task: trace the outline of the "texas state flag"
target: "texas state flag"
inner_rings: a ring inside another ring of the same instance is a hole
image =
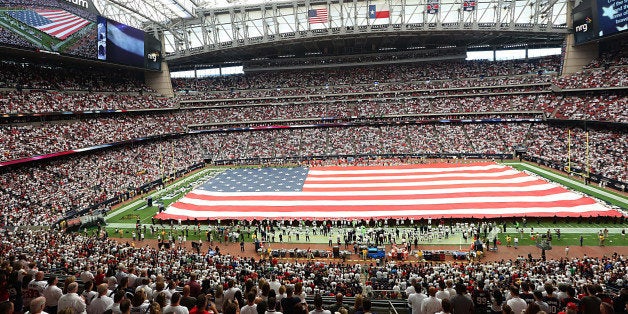
[[[373,19],[382,18],[389,18],[390,16],[390,12],[387,6],[383,5],[369,5],[369,18]]]

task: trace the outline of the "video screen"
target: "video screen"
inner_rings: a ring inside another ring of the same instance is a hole
[[[624,1],[610,0],[598,0],[597,5],[599,20],[599,37],[607,36],[628,30],[628,2]]]
[[[22,48],[38,49],[91,59],[97,59],[97,47],[92,44],[96,41],[97,31],[96,27],[97,11],[90,0],[80,0],[78,5],[62,0],[43,0],[39,1],[27,0],[0,0],[0,45]]]
[[[583,43],[590,40],[594,39],[596,36],[594,27],[593,23],[592,10],[591,8],[587,8],[581,11],[573,13],[573,25],[576,43]]]
[[[145,36],[145,68],[151,70],[155,70],[160,71],[161,67],[162,55],[161,42],[151,35],[147,33]]]
[[[106,43],[106,60],[111,62],[139,67],[144,67],[144,41],[145,33],[141,30],[107,19],[106,32],[107,36]]]
[[[98,60],[107,60],[107,19],[101,16],[98,16],[97,21],[97,40]]]

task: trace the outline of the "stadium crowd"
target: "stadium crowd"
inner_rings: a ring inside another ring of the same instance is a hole
[[[13,232],[3,231],[6,235],[0,245],[0,309],[5,313],[39,313],[42,309],[49,313],[63,313],[69,307],[71,313],[219,313],[370,313],[373,299],[405,299],[413,314],[456,313],[507,313],[575,313],[626,313],[628,294],[625,284],[628,280],[626,258],[617,254],[603,257],[572,257],[553,260],[518,257],[494,262],[398,263],[344,264],[340,260],[327,262],[308,260],[284,261],[273,257],[257,259],[221,254],[219,246],[203,245],[193,253],[178,246],[158,250],[140,242],[122,243],[108,239],[104,231],[94,235],[27,229]],[[324,312],[321,296],[335,296],[337,301]],[[353,304],[343,303],[344,296],[356,298]]]
[[[8,91],[6,92],[0,92],[0,112],[4,113],[13,114],[45,113],[50,112],[66,112],[70,111],[77,112],[92,110],[118,110],[141,109],[168,108],[172,108],[177,105],[173,99],[160,98],[150,95],[129,95],[113,93],[84,93],[80,92],[70,93],[54,91]]]
[[[624,49],[617,49],[616,51],[608,52],[603,52],[598,58],[594,58],[589,64],[584,67],[584,69],[603,68],[607,68],[613,66],[621,66],[628,65],[628,55]]]
[[[556,99],[556,103],[558,110],[556,113],[556,118],[563,119],[589,120],[600,121],[607,121],[628,123],[628,104],[626,95],[609,93],[604,93],[600,95],[580,95],[576,96],[570,95],[566,95]]]
[[[582,97],[574,96],[554,96],[550,94],[516,96],[497,96],[454,97],[430,99],[351,101],[325,102],[318,106],[306,104],[231,107],[179,110],[166,114],[146,114],[138,115],[120,114],[114,117],[96,117],[77,120],[45,122],[37,125],[31,124],[6,124],[0,127],[2,136],[0,143],[5,149],[1,160],[9,160],[91,146],[95,145],[169,133],[183,132],[188,125],[212,123],[227,123],[246,126],[245,122],[265,121],[282,119],[317,118],[330,118],[357,119],[361,117],[379,117],[385,115],[438,113],[465,113],[520,110],[531,110],[530,107],[537,106],[542,109],[554,112],[557,118],[598,120],[619,119],[619,122],[628,121],[625,98],[617,95],[606,95]],[[76,110],[95,109],[87,107],[93,102],[117,104],[121,107],[131,108],[154,104],[155,98],[148,96],[138,97],[125,95],[75,94],[70,102],[64,95],[50,92],[27,93],[34,112],[40,102],[34,99],[45,99],[46,103],[56,103],[52,110],[61,110],[61,106]],[[15,103],[12,99],[23,99],[23,93],[5,93],[5,101],[0,102],[8,106]],[[112,125],[122,132],[110,133]],[[465,119],[469,117],[460,116],[451,118]],[[16,107],[5,107],[9,112]],[[53,135],[64,134],[63,138]],[[477,116],[477,118],[493,116]]]
[[[0,43],[13,46],[21,47],[38,48],[34,44],[17,35],[9,30],[8,30],[0,26]],[[19,27],[17,23],[4,15],[0,16],[3,21],[7,22],[16,27]]]
[[[130,70],[110,68],[90,68],[78,67],[66,64],[50,64],[48,63],[38,64],[8,59],[0,61],[0,87],[9,88],[68,91],[90,91],[113,92],[154,92],[143,83],[143,75]]]
[[[269,126],[277,123],[266,120],[313,118],[323,120],[330,117],[356,122],[376,122],[382,125],[214,133],[184,136],[180,139],[182,147],[175,152],[185,157],[170,170],[177,170],[199,161],[207,154],[218,160],[372,154],[488,154],[511,153],[516,145],[527,146],[532,156],[559,163],[565,163],[565,129],[544,125],[531,126],[527,123],[461,124],[430,123],[422,125],[394,124],[411,119],[398,117],[376,118],[381,116],[439,113],[444,115],[417,119],[420,120],[531,117],[531,115],[505,115],[488,113],[495,111],[542,111],[549,117],[628,122],[625,99],[619,91],[555,93],[547,90],[551,77],[538,73],[555,71],[559,62],[557,56],[523,61],[505,61],[492,63],[481,61],[446,61],[447,67],[440,63],[423,63],[419,65],[390,65],[373,68],[346,68],[300,71],[281,71],[272,76],[259,72],[241,76],[192,80],[173,80],[179,92],[190,88],[212,98],[208,101],[184,101],[177,110],[179,99],[163,99],[150,95],[136,95],[148,90],[136,73],[121,70],[89,69],[89,78],[78,68],[8,61],[0,61],[0,85],[8,88],[0,94],[0,111],[6,113],[36,113],[106,109],[173,108],[165,113],[153,112],[71,116],[72,120],[18,120],[0,125],[0,162],[139,138],[185,132],[191,124],[222,123],[230,127]],[[55,209],[41,223],[53,221],[70,208],[77,209],[120,194],[153,180],[164,169],[154,162],[145,165],[144,175],[137,175],[142,169],[130,168],[128,173],[116,171],[120,166],[103,169],[102,177],[92,177],[82,169],[92,162],[108,165],[124,162],[123,153],[151,160],[150,148],[166,141],[117,150],[109,154],[100,152],[91,159],[88,155],[20,169],[2,175],[31,177],[33,172],[44,172],[33,183],[49,185],[56,180],[69,180],[88,192],[67,184],[51,184],[56,193],[52,203],[35,196],[23,197],[31,187],[28,182],[5,179],[7,183],[2,195],[9,205],[29,207],[31,213],[44,212],[53,205]],[[622,161],[628,151],[626,133],[591,130],[591,171],[611,179],[628,181]],[[618,78],[625,71],[620,58],[610,62],[608,69],[591,68],[586,71],[612,71]],[[572,148],[580,154],[572,160],[582,165],[585,159],[581,143]],[[26,216],[11,217],[9,225],[24,225]],[[593,81],[608,79],[607,75],[593,75]],[[237,99],[261,95],[274,97]],[[566,80],[579,82],[577,75]],[[465,88],[472,86],[490,86],[483,88]],[[325,94],[311,93],[323,89]],[[591,80],[583,78],[582,85]],[[107,187],[89,190],[95,186]]]
[[[378,81],[368,82],[363,81],[353,84],[323,84],[319,81],[314,81],[307,85],[296,87],[284,87],[278,84],[275,88],[260,87],[260,88],[217,90],[200,88],[192,91],[185,89],[177,91],[178,98],[182,100],[227,99],[241,99],[292,97],[324,97],[347,94],[372,93],[408,92],[419,90],[435,95],[452,92],[445,90],[441,92],[437,89],[467,88],[466,92],[478,93],[471,88],[505,87],[525,91],[534,88],[538,89],[548,86],[552,76],[535,74],[512,77],[494,77],[447,80],[433,80],[423,77],[417,77],[415,81],[383,82]],[[284,75],[283,72],[277,75]]]
[[[628,182],[628,172],[626,167],[628,163],[628,134],[606,130],[588,130],[589,156],[587,156],[587,134],[582,128],[562,128],[539,124],[535,125],[531,133],[534,137],[528,147],[528,155],[567,166],[569,154],[571,154],[572,167],[580,169],[587,169],[594,174],[599,174],[605,177],[623,182]]]
[[[628,86],[628,66],[619,66],[606,69],[589,69],[566,76],[556,78],[554,82],[558,87],[565,89],[583,89],[609,87],[623,87]]]
[[[43,164],[3,171],[0,175],[0,200],[5,204],[0,224],[4,226],[49,225],[61,218],[65,212],[82,210],[111,198],[118,197],[125,198],[134,195],[137,188],[154,180],[202,161],[204,148],[196,145],[195,139],[190,137],[141,145],[137,145],[80,156],[72,157]]]
[[[488,75],[511,75],[533,71],[539,62],[544,68],[558,62],[550,58],[531,62],[509,61],[502,73],[492,66],[483,67],[483,62],[452,63],[452,67],[423,67],[419,72],[415,66],[400,65],[388,74],[375,73],[369,69],[358,73],[344,69],[335,70],[288,71],[272,77],[255,73],[242,77],[217,78],[198,80],[173,80],[179,92],[191,86],[202,92],[181,96],[175,99],[164,99],[148,96],[108,94],[112,91],[140,92],[149,90],[131,73],[114,73],[114,71],[94,70],[89,81],[83,79],[83,73],[77,69],[52,67],[6,61],[1,63],[0,82],[3,86],[45,89],[33,91],[7,91],[0,94],[1,111],[5,113],[42,113],[60,111],[76,111],[96,109],[122,109],[176,108],[182,99],[196,99],[180,103],[182,107],[230,106],[213,112],[198,110],[187,115],[192,116],[191,123],[247,121],[338,116],[369,116],[424,113],[529,110],[542,110],[549,116],[576,119],[583,116],[602,121],[626,121],[625,102],[621,93],[608,93],[604,95],[553,94],[546,85],[552,78],[535,74],[518,77],[505,76],[493,77]],[[459,65],[470,72],[461,79],[434,80],[429,77],[451,77],[453,65]],[[596,103],[583,113],[577,105],[582,103]],[[331,83],[323,84],[317,76],[323,71]],[[316,101],[325,103],[324,109],[308,105]],[[93,91],[89,93],[68,93],[60,91]],[[123,78],[122,83],[112,81],[112,77]],[[248,106],[266,104],[274,108]],[[592,79],[596,83],[607,77]],[[467,88],[484,85],[484,89]],[[582,77],[575,74],[570,80]],[[207,98],[212,101],[200,101]]]
[[[428,58],[448,56],[454,57],[463,55],[467,52],[462,49],[429,49],[427,50],[404,51],[398,52],[388,52],[390,53],[381,52],[368,54],[337,56],[312,56],[305,58],[293,58],[252,60],[244,62],[244,66],[248,68],[283,67],[304,67],[320,65],[327,65],[331,64],[336,65],[363,63],[392,62],[403,60],[419,60]]]
[[[339,155],[434,154],[488,154],[511,153],[516,145],[528,146],[529,155],[562,164],[566,162],[566,129],[539,124],[519,123],[500,123],[496,124],[454,124],[398,125],[297,129],[280,129],[260,131],[200,134],[147,144],[142,144],[38,165],[18,168],[1,174],[0,200],[9,208],[3,225],[46,224],[58,220],[66,210],[78,210],[127,192],[158,178],[164,173],[170,173],[202,161],[207,155],[216,160],[234,160],[257,158],[278,158]],[[624,160],[628,151],[626,134],[607,131],[598,131],[590,129],[590,155],[591,172],[608,178],[627,182]],[[572,161],[580,166],[585,164],[584,133],[574,129],[572,136]],[[30,193],[37,185],[47,189],[46,193]],[[33,221],[30,217],[35,214],[42,221]]]
[[[39,125],[28,124],[20,125],[0,125],[0,146],[2,150],[1,160],[11,160],[64,151],[135,139],[172,133],[182,133],[184,129],[177,117],[171,114],[142,115],[138,116],[128,115],[96,119],[92,119],[46,122]]]
[[[173,83],[176,90],[181,91],[187,90],[202,91],[226,91],[268,89],[272,90],[290,88],[304,88],[310,86],[335,86],[369,84],[400,83],[420,81],[429,84],[428,81],[441,80],[476,79],[502,77],[496,80],[505,79],[512,76],[533,74],[538,75],[539,71],[544,72],[556,72],[558,68],[558,58],[554,57],[539,59],[489,62],[485,61],[466,61],[462,60],[420,63],[416,64],[396,64],[355,68],[314,69],[306,71],[300,70],[291,70],[275,72],[273,76],[269,77],[266,72],[256,72],[248,73],[244,76],[217,77],[194,80],[184,79],[174,79]]]

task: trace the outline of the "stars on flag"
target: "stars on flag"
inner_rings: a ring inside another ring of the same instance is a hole
[[[225,171],[204,184],[199,188],[206,191],[223,192],[297,192],[302,190],[302,187],[308,172],[308,168],[270,168],[266,169],[234,169]]]

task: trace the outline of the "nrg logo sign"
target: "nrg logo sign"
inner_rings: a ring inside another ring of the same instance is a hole
[[[592,20],[590,17],[586,17],[585,19],[585,23],[580,25],[578,25],[575,27],[575,31],[578,32],[587,32],[588,30],[588,25],[591,24]]]

